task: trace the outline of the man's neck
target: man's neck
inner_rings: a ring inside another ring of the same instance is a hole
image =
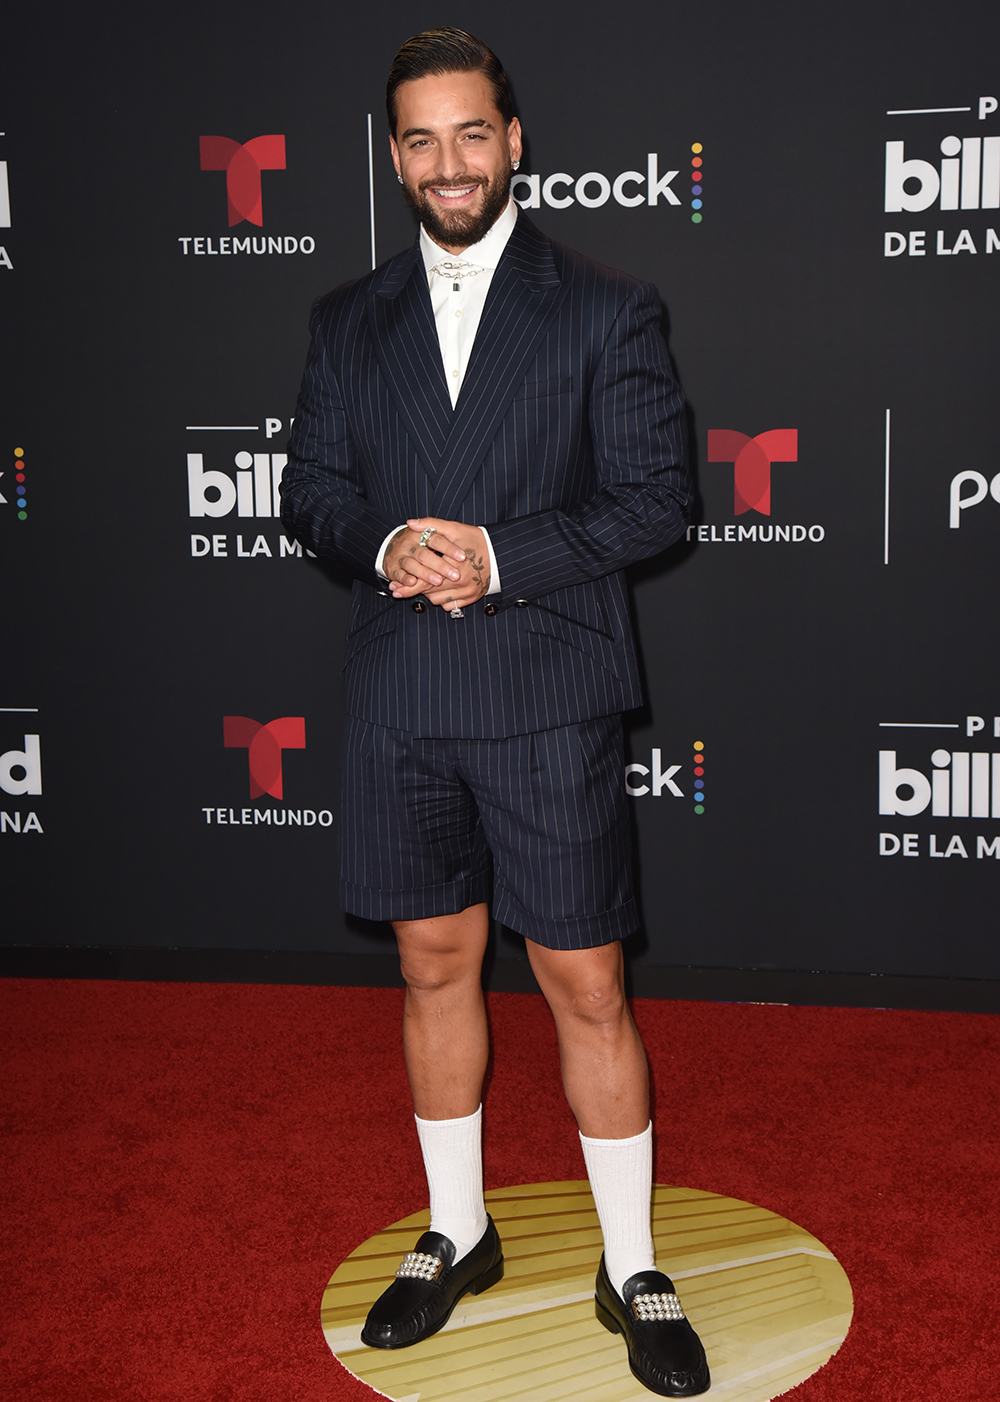
[[[428,233],[428,236],[435,245],[448,253],[455,255],[459,255],[472,245],[468,244],[458,245],[451,245],[441,244],[438,240],[434,239],[432,235]]]
[[[448,253],[456,256],[461,254],[471,247],[487,238],[504,218],[510,206],[510,196],[508,201],[488,230],[477,240],[471,243],[465,243],[460,245],[450,244],[443,244],[433,236],[422,223],[421,229],[431,243]]]
[[[443,244],[437,240],[424,225],[420,225],[429,240],[444,251],[454,255],[459,255],[474,245],[472,243],[467,243],[460,245],[451,244],[453,245]],[[495,227],[496,221],[482,236],[484,239],[490,231]],[[474,241],[479,243],[482,239]]]

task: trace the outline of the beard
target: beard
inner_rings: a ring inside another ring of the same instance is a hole
[[[428,235],[439,245],[468,247],[481,241],[508,203],[512,166],[509,160],[491,181],[485,177],[467,178],[461,181],[426,180],[416,189],[404,183],[403,189],[406,202],[417,214]],[[431,188],[466,188],[471,184],[479,185],[483,192],[482,200],[478,211],[459,209],[441,214],[426,192]]]

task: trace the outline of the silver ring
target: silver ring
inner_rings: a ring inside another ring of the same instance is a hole
[[[464,618],[464,612],[460,607],[456,606],[450,613],[450,617],[453,619],[460,619]]]
[[[426,547],[430,538],[435,532],[437,528],[426,528],[420,533],[419,541],[420,546]]]

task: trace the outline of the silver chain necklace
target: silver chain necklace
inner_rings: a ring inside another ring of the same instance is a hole
[[[453,281],[453,291],[460,291],[462,280],[473,277],[486,270],[481,267],[466,262],[444,259],[439,261],[429,270]]]

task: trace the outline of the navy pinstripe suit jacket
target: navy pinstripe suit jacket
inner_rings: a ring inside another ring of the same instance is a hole
[[[346,568],[355,578],[345,662],[346,701],[350,714],[426,737],[500,738],[621,712],[642,702],[622,567],[665,548],[682,534],[692,491],[684,460],[682,400],[659,328],[656,290],[549,241],[521,212],[491,284],[457,407],[450,403],[419,244],[321,299],[312,310],[312,340],[282,483],[282,522],[306,547]],[[414,613],[411,601],[394,601],[373,566],[383,539],[392,529],[415,515],[461,520],[489,528],[503,591],[467,608],[460,622],[436,606]]]

